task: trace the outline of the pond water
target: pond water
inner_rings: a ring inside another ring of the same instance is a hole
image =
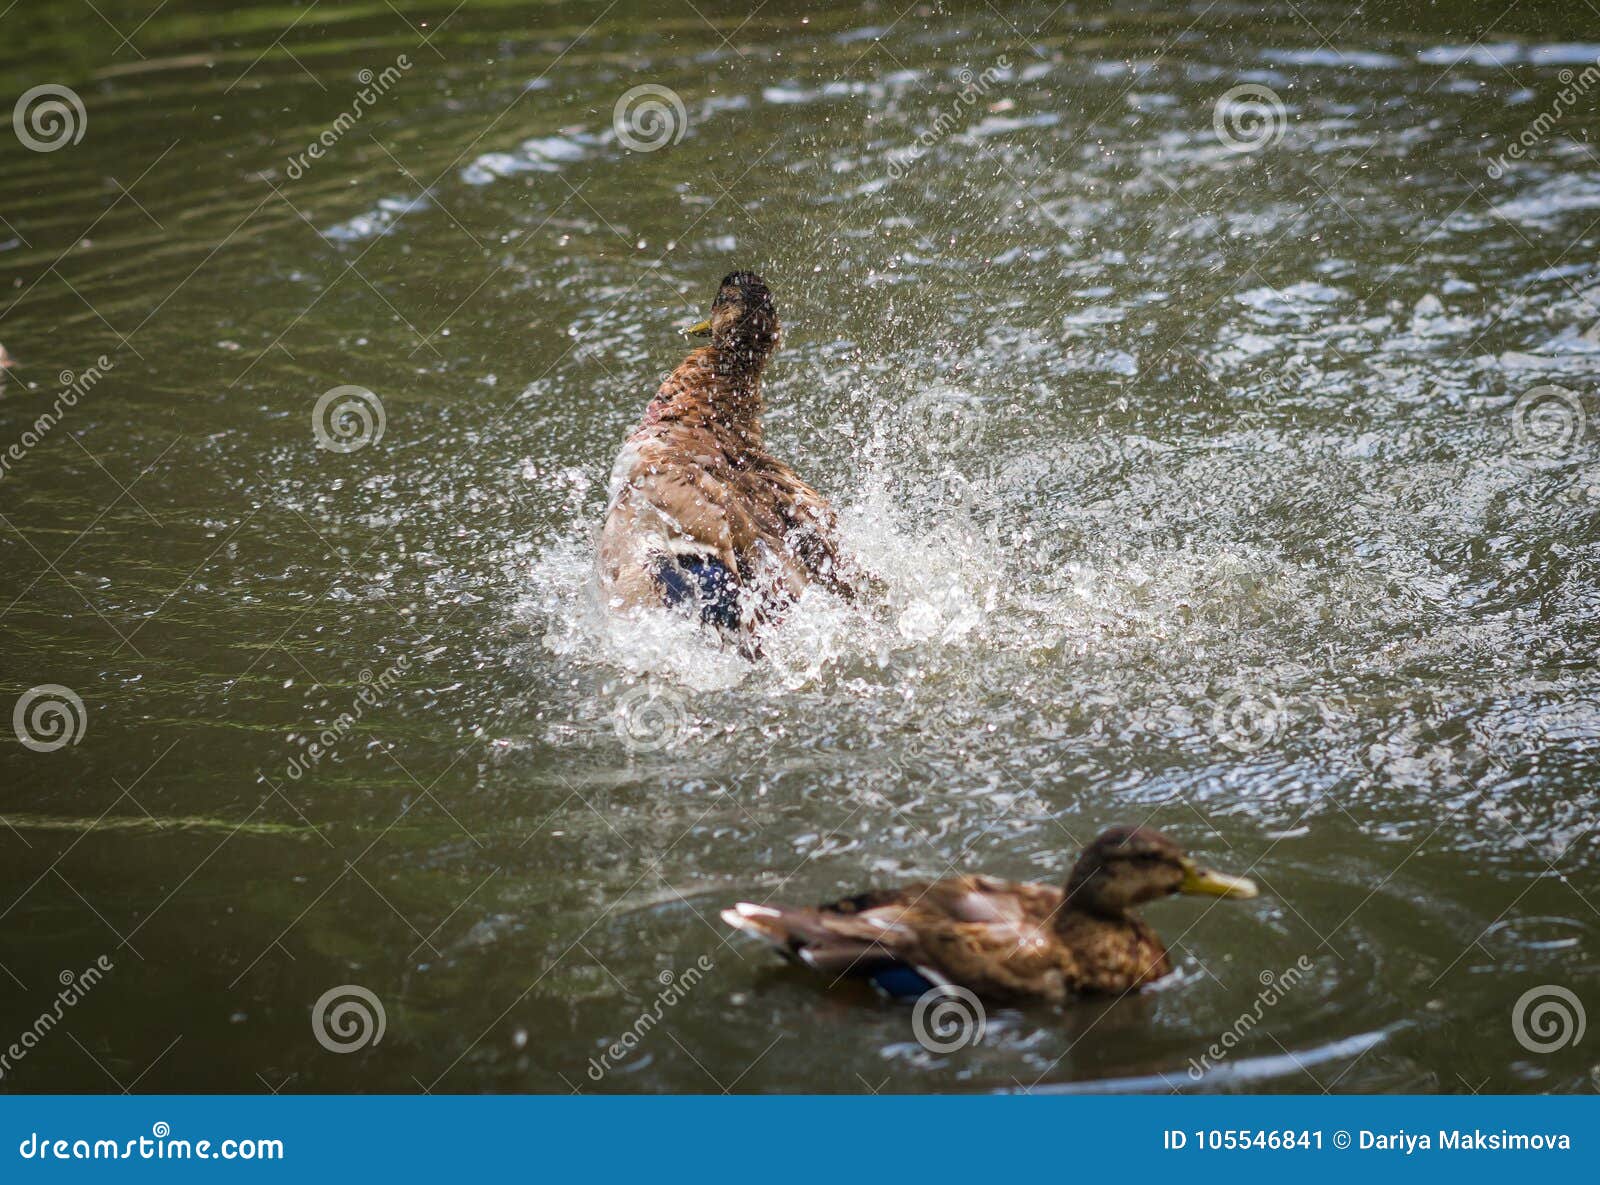
[[[0,1077],[0,1089],[184,1091],[1593,1091],[1600,1061],[1580,1019],[1597,1002],[1600,545],[1600,170],[1593,10],[1580,4],[1436,5],[1403,20],[1330,4],[1256,12],[1238,6],[620,3],[55,5],[24,0],[0,18],[7,100],[56,84],[54,121],[0,130],[0,337],[16,363],[0,396],[0,693],[17,726],[0,747],[0,1041],[31,1027],[78,975],[62,1019]],[[762,271],[787,326],[767,387],[769,441],[837,502],[849,547],[879,578],[857,605],[809,596],[751,664],[673,621],[613,619],[597,603],[590,560],[613,456],[725,271]],[[959,868],[1054,882],[1103,826],[1145,822],[1264,889],[1255,902],[1162,901],[1146,909],[1179,969],[1155,991],[1060,1009],[990,1008],[982,1041],[941,1053],[916,1040],[910,1008],[814,981],[725,929],[716,910],[738,899],[806,902]]]

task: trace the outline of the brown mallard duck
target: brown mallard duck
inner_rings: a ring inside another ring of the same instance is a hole
[[[739,903],[720,914],[726,923],[770,943],[787,958],[837,978],[863,977],[895,997],[915,997],[942,986],[956,986],[993,999],[1064,1001],[1079,995],[1124,993],[1161,979],[1172,971],[1165,948],[1153,930],[1130,910],[1141,904],[1178,893],[1249,899],[1258,893],[1253,881],[1200,868],[1173,840],[1150,828],[1114,827],[1086,847],[1062,887],[969,875],[862,894],[812,909]]]
[[[848,596],[851,584],[840,561],[834,515],[826,500],[789,466],[766,451],[762,431],[762,373],[781,340],[781,327],[767,283],[751,271],[733,271],[722,280],[707,319],[684,332],[710,338],[709,344],[691,352],[661,386],[616,459],[599,550],[600,580],[613,607],[680,606],[726,634],[743,638],[813,581]]]

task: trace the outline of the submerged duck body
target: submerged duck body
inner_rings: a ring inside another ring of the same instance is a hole
[[[931,989],[952,984],[991,999],[1063,1002],[1078,996],[1129,992],[1166,976],[1172,967],[1158,935],[1130,910],[1143,903],[1176,893],[1242,898],[1256,896],[1254,882],[1200,868],[1171,840],[1153,829],[1119,827],[1104,832],[1079,858],[1063,887],[969,875],[862,894],[814,908],[794,908],[742,902],[721,913],[725,922],[774,946],[784,957],[835,978],[865,978],[893,996],[917,996]]]
[[[688,332],[711,336],[710,345],[692,351],[662,385],[619,454],[611,478],[608,508],[599,546],[600,579],[607,598],[614,607],[666,606],[683,608],[726,633],[745,636],[813,581],[849,596],[850,589],[840,563],[833,513],[826,500],[788,465],[766,452],[761,425],[761,375],[782,336],[768,286],[752,272],[733,272],[722,280],[709,319]]]

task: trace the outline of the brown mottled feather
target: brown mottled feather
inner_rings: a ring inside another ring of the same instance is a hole
[[[600,573],[610,596],[623,607],[662,603],[652,567],[663,554],[697,553],[717,557],[743,587],[762,585],[769,608],[814,581],[842,595],[851,596],[851,584],[840,560],[834,514],[826,500],[788,465],[766,451],[762,437],[760,372],[777,334],[775,319],[759,351],[740,352],[717,344],[692,351],[661,386],[641,422],[625,443],[612,476],[611,500],[600,543]]]
[[[1171,970],[1164,949],[1150,928],[1137,918],[1105,919],[1063,907],[1064,890],[1056,886],[1002,880],[980,875],[967,875],[877,894],[874,904],[853,913],[836,912],[833,905],[815,911],[825,929],[836,930],[836,919],[849,918],[851,935],[872,935],[873,941],[900,962],[929,969],[981,995],[997,998],[1041,998],[1058,1002],[1077,994],[1122,992],[1160,978]]]
[[[943,980],[991,998],[1061,1001],[1085,994],[1121,994],[1169,975],[1172,966],[1156,933],[1129,907],[1182,890],[1192,892],[1196,876],[1230,881],[1238,897],[1255,893],[1249,882],[1197,870],[1172,841],[1149,828],[1113,828],[1091,843],[1073,869],[1066,888],[970,875],[867,892],[810,909],[742,903],[721,915],[732,925],[765,938],[790,957],[833,975],[869,976],[893,964],[911,966],[936,982]]]

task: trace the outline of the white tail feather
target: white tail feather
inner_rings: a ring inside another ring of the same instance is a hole
[[[732,927],[775,946],[782,947],[786,940],[783,934],[752,919],[763,916],[779,916],[776,911],[742,902],[732,908],[720,911],[720,916],[725,923]]]

